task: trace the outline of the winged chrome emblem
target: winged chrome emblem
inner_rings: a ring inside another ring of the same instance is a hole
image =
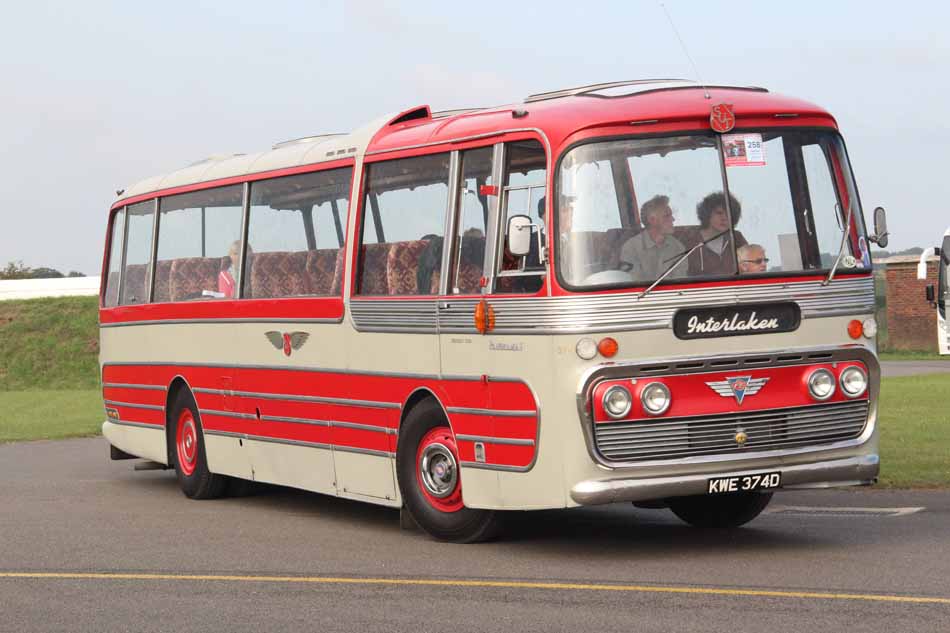
[[[299,350],[309,338],[309,333],[303,332],[288,332],[282,333],[278,331],[269,331],[264,334],[276,349],[282,349],[286,356],[290,356],[293,350]]]
[[[734,397],[740,406],[745,396],[752,396],[759,392],[764,386],[770,378],[767,377],[754,379],[750,376],[740,376],[736,377],[728,377],[722,381],[714,381],[706,383],[711,389],[723,397]]]

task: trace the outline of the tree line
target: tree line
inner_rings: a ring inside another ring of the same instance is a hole
[[[10,261],[4,268],[0,269],[0,280],[23,279],[61,278],[68,277],[85,277],[83,273],[76,271],[70,271],[65,274],[55,269],[47,267],[42,267],[32,268],[24,265],[22,261]]]

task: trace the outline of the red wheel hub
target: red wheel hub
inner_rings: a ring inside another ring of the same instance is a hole
[[[178,462],[180,469],[184,475],[189,476],[194,472],[196,467],[198,442],[196,424],[195,420],[190,410],[184,409],[179,416],[176,427],[176,443]]]
[[[456,443],[453,435],[448,427],[436,427],[427,432],[419,443],[416,460],[416,481],[424,497],[436,509],[443,512],[456,512],[463,508]]]

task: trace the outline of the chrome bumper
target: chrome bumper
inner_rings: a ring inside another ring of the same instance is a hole
[[[879,472],[879,456],[875,454],[806,464],[782,466],[765,469],[725,471],[673,477],[585,480],[572,487],[570,493],[573,500],[580,505],[595,505],[615,502],[655,500],[671,497],[707,494],[707,480],[711,478],[739,476],[767,471],[780,471],[782,475],[782,488],[816,488],[865,485],[873,484]]]

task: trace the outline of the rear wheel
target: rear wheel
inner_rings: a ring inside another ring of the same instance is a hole
[[[462,485],[455,439],[441,408],[433,399],[419,403],[409,412],[400,430],[397,454],[397,477],[404,504],[414,520],[425,532],[440,540],[462,543],[482,541],[492,537],[498,531],[499,519],[495,511],[466,508],[462,500]]]
[[[693,526],[707,528],[734,528],[745,524],[757,517],[766,508],[772,497],[772,493],[747,492],[724,495],[706,495],[672,498],[668,500],[669,507],[677,517]]]
[[[208,469],[201,424],[195,400],[189,391],[182,389],[176,396],[169,415],[168,437],[171,444],[169,452],[174,466],[179,484],[185,495],[194,499],[207,499],[220,497],[224,492],[229,478],[211,473]]]

